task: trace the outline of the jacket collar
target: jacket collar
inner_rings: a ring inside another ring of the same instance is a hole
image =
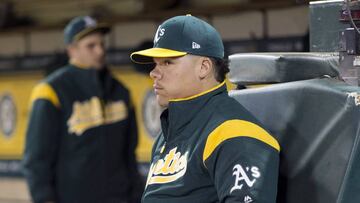
[[[78,62],[74,60],[70,60],[69,63],[71,65],[77,68],[86,69],[90,69],[92,68],[84,64],[78,63]]]
[[[87,84],[96,94],[98,96],[102,99],[106,100],[108,96],[112,95],[111,94],[112,88],[114,82],[112,78],[111,74],[109,70],[106,66],[100,70],[99,70],[92,68],[85,68],[73,63],[68,64],[73,68],[74,71],[78,73],[80,78],[77,78],[81,81],[83,81],[87,83]]]
[[[222,83],[208,90],[196,95],[190,97],[178,99],[170,100],[168,108],[164,110],[160,117],[161,121],[161,125],[163,134],[164,134],[165,140],[172,139],[168,136],[173,136],[179,132],[182,128],[192,121],[192,120],[207,104],[210,99],[218,94],[227,93],[226,85],[224,81]]]

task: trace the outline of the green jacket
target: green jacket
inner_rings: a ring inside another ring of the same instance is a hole
[[[134,110],[130,98],[128,90],[110,75],[107,69],[100,71],[89,68],[81,68],[71,65],[67,65],[52,74],[34,88],[31,98],[32,108],[27,131],[24,159],[24,173],[28,183],[33,200],[37,203],[41,203],[51,200],[57,203],[85,203],[92,202],[96,203],[117,202],[134,200],[137,195],[141,196],[142,189],[140,176],[137,171],[137,166],[135,156],[135,150],[137,143],[137,129]]]
[[[168,108],[161,115],[162,132],[155,142],[152,154],[152,161],[142,202],[147,203],[179,203],[187,202],[191,203],[234,202],[250,203],[251,202],[272,203],[276,200],[280,144],[264,130],[249,112],[227,94],[226,85],[223,83],[213,89],[189,98],[170,101]]]

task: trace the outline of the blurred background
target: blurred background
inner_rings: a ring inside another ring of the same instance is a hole
[[[0,0],[0,203],[21,203],[30,202],[25,183],[22,177],[20,163],[23,151],[27,118],[29,111],[29,97],[32,87],[48,74],[67,63],[67,57],[64,51],[63,34],[63,27],[71,18],[81,15],[90,15],[113,26],[112,31],[108,37],[106,46],[108,51],[107,60],[116,76],[132,91],[135,103],[140,135],[137,156],[142,174],[146,174],[152,143],[160,128],[158,119],[161,109],[157,106],[152,90],[152,82],[147,74],[150,67],[135,66],[129,59],[130,52],[152,46],[152,40],[157,27],[163,20],[176,15],[191,14],[205,20],[214,26],[221,34],[225,45],[226,55],[244,52],[274,52],[309,51],[309,2],[300,0],[158,0],[63,0],[59,1],[51,0]]]

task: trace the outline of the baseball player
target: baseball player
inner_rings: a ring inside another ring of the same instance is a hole
[[[151,165],[142,202],[147,203],[182,203],[239,202],[248,203],[252,202],[271,203],[276,201],[279,158],[280,147],[278,143],[247,110],[228,95],[225,83],[225,75],[229,70],[224,55],[224,47],[219,34],[212,26],[200,19],[190,15],[173,17],[162,23],[158,28],[155,35],[153,48],[131,53],[131,59],[137,63],[155,63],[155,68],[151,71],[150,76],[154,81],[154,89],[158,103],[166,108],[160,116],[162,131],[153,146]]]
[[[113,77],[105,65],[104,35],[109,32],[110,27],[99,24],[92,18],[88,16],[74,18],[66,27],[64,33],[70,63],[56,71],[35,87],[31,95],[32,108],[27,131],[26,144],[24,159],[25,176],[27,180],[32,198],[35,203],[53,202],[58,203],[122,203],[139,202],[143,188],[140,175],[137,170],[135,155],[135,150],[137,143],[137,130],[134,109],[127,89]]]

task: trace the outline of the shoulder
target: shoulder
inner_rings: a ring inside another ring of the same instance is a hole
[[[280,146],[278,142],[272,135],[259,125],[249,121],[238,119],[231,120],[227,120],[222,123],[215,128],[208,136],[206,140],[204,149],[203,154],[203,161],[207,160],[211,156],[215,150],[221,146],[222,144],[231,140],[238,140],[240,144],[251,142],[255,142],[260,143],[266,148],[270,148],[278,152],[280,151]]]
[[[225,121],[227,120],[236,119],[249,120],[249,121],[257,123],[257,122],[253,115],[242,105],[234,99],[230,97],[226,94],[222,94],[214,98],[214,99],[211,104],[211,108],[215,110],[213,116],[223,118],[221,119]]]
[[[45,100],[49,101],[52,105],[58,108],[60,107],[60,102],[58,97],[57,94],[52,86],[52,85],[47,82],[42,82],[38,84],[33,88],[30,98],[30,103],[32,104],[37,100]]]
[[[72,73],[74,68],[71,68],[70,64],[65,66],[61,67],[55,71],[53,72],[44,79],[44,82],[55,85],[56,84],[67,79]]]
[[[30,98],[30,102],[31,104],[40,99],[49,101],[52,104],[56,107],[60,107],[60,103],[57,92],[56,91],[56,86],[57,86],[62,83],[63,80],[69,75],[71,71],[71,67],[68,65],[60,68],[53,72],[33,88]]]
[[[242,143],[250,141],[254,141],[262,143],[271,148],[275,149],[276,151],[280,151],[280,146],[277,140],[265,129],[262,126],[243,106],[231,98],[229,97],[224,97],[214,102],[213,107],[215,109],[212,120],[217,121],[212,128],[209,133],[206,139],[204,148],[203,157],[204,161],[220,146],[225,142],[235,139],[237,140],[241,140]]]

